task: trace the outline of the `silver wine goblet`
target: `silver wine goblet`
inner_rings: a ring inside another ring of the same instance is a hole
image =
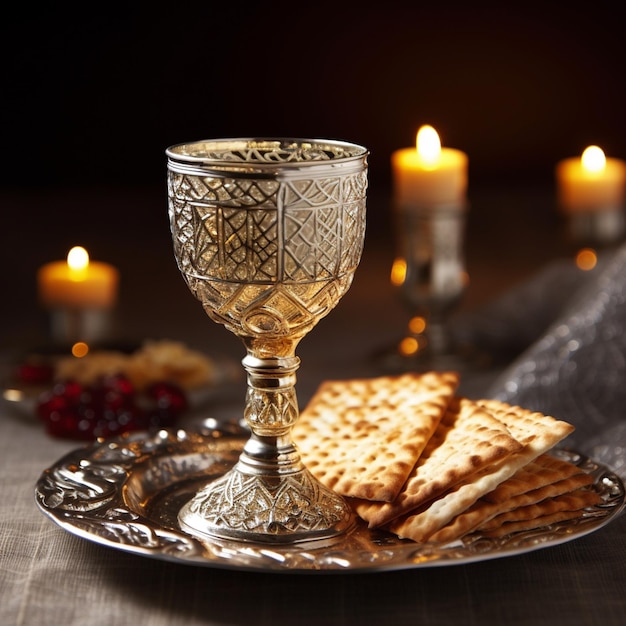
[[[343,499],[320,483],[304,465],[290,434],[299,414],[295,386],[300,360],[295,351],[301,339],[334,308],[350,286],[361,257],[365,231],[368,151],[362,146],[333,140],[276,138],[239,138],[208,140],[176,145],[167,149],[169,214],[176,262],[188,286],[212,320],[223,325],[242,340],[246,353],[241,362],[248,376],[244,418],[251,432],[235,467],[222,476],[205,484],[179,512],[180,527],[201,537],[275,543],[288,543],[338,536],[350,527],[354,518]]]

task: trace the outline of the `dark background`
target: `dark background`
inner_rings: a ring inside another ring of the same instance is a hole
[[[169,3],[158,8],[152,3],[102,3],[69,8],[60,3],[22,4],[3,22],[4,74],[3,86],[4,159],[0,182],[5,186],[161,183],[164,175],[163,149],[169,144],[210,137],[268,135],[330,137],[359,142],[371,149],[371,184],[383,186],[389,183],[389,155],[395,149],[413,144],[418,126],[429,122],[437,128],[444,144],[465,150],[470,155],[471,179],[476,185],[501,181],[551,181],[556,160],[580,153],[588,143],[599,143],[610,156],[626,156],[624,2],[551,3],[349,2],[237,2]]]
[[[281,2],[124,3],[15,5],[2,22],[0,36],[3,64],[2,95],[3,146],[0,179],[3,225],[0,229],[0,275],[7,300],[2,312],[16,323],[36,307],[35,273],[40,264],[64,257],[71,245],[85,245],[94,258],[117,264],[123,278],[122,308],[175,309],[144,286],[146,276],[161,273],[163,282],[177,281],[182,306],[195,307],[173,264],[166,212],[164,148],[174,143],[216,137],[277,135],[335,138],[360,143],[371,149],[368,237],[389,235],[390,156],[393,150],[414,144],[419,125],[433,123],[445,145],[467,151],[470,162],[470,231],[493,230],[494,254],[507,253],[509,262],[528,244],[542,250],[544,243],[516,241],[517,223],[531,221],[535,232],[554,227],[554,166],[559,159],[580,154],[585,145],[596,143],[610,156],[626,157],[625,3],[600,0],[584,3],[345,2],[321,0],[313,3]]]

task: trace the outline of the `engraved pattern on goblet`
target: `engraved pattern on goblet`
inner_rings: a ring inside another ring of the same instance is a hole
[[[181,270],[193,294],[200,300],[209,316],[239,336],[264,337],[292,335],[303,336],[333,308],[349,287],[361,254],[365,225],[361,218],[359,200],[365,192],[365,182],[360,174],[344,181],[339,177],[308,182],[307,186],[271,181],[260,181],[251,188],[247,181],[211,179],[175,173],[170,176],[170,214],[176,256]],[[285,216],[284,232],[278,232],[279,206],[290,206]]]
[[[202,490],[179,514],[182,525],[208,535],[279,541],[293,541],[336,534],[346,528],[350,515],[343,500],[317,482],[303,465],[289,434],[298,417],[295,374],[300,362],[294,351],[300,340],[333,309],[350,286],[362,252],[365,230],[365,200],[367,185],[366,149],[341,142],[302,140],[218,140],[170,147],[168,169],[169,214],[176,259],[188,286],[211,319],[223,325],[242,339],[247,351],[242,363],[249,377],[244,417],[253,432],[235,469]]]

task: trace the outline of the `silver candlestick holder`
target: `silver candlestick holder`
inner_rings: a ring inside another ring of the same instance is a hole
[[[611,206],[597,209],[571,211],[567,213],[567,235],[570,242],[577,247],[585,246],[595,248],[604,248],[614,246],[623,240],[626,229],[626,219],[624,207],[620,206]]]
[[[449,330],[449,316],[460,303],[466,288],[468,279],[465,265],[464,248],[467,206],[460,204],[443,204],[424,207],[395,207],[396,254],[391,273],[391,281],[405,305],[410,315],[404,336],[383,356],[385,367],[395,370],[459,368],[460,351]]]

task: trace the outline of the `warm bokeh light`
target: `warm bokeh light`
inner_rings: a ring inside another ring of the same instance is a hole
[[[578,251],[575,258],[575,262],[578,268],[584,271],[588,271],[592,269],[596,266],[597,262],[597,254],[593,249],[585,248]]]
[[[401,355],[408,356],[415,355],[420,348],[420,345],[415,337],[406,337],[399,343],[398,350]]]
[[[602,149],[597,146],[593,145],[586,148],[583,152],[581,158],[583,168],[588,172],[599,172],[605,169],[606,165],[606,158]]]
[[[390,281],[393,286],[398,287],[404,284],[405,279],[406,275],[407,265],[406,260],[402,258],[396,258],[393,263],[391,270]]]
[[[409,329],[412,334],[417,335],[424,333],[426,326],[426,321],[424,317],[419,316],[415,316],[409,321],[408,326]]]
[[[89,264],[89,257],[88,253],[85,248],[78,246],[74,246],[69,252],[67,256],[67,263],[71,270],[79,272],[86,269]]]
[[[440,159],[441,151],[441,144],[439,136],[436,130],[431,125],[424,125],[418,130],[416,140],[416,147],[422,166],[426,168],[435,167]]]
[[[77,342],[71,347],[71,352],[74,357],[81,358],[87,355],[89,351],[89,347],[87,343],[81,342]]]
[[[3,391],[2,397],[9,402],[21,402],[24,400],[25,394],[22,390],[10,388]]]

